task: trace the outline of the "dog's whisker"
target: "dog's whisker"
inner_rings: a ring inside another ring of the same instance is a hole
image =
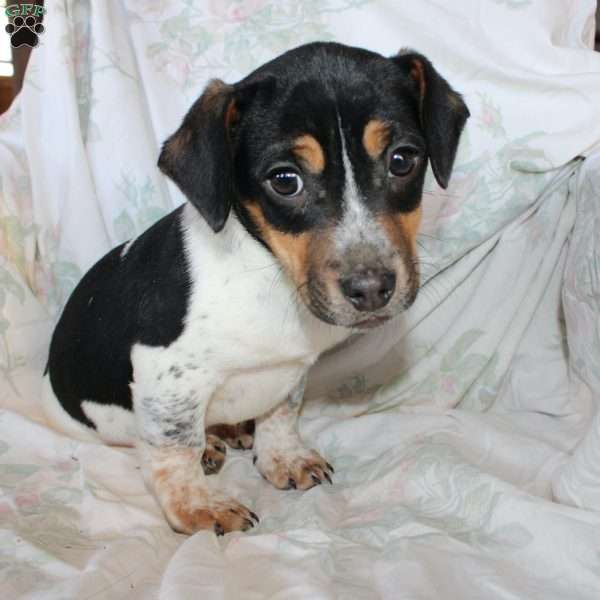
[[[418,232],[417,235],[418,238],[423,237],[430,238],[439,241],[444,241],[443,239],[428,233],[422,232]]]
[[[440,264],[435,262],[420,260],[415,260],[410,262],[412,265],[418,267],[429,267],[434,269],[438,269],[440,268]]]

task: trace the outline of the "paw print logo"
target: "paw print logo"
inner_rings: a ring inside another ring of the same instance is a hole
[[[36,17],[30,15],[25,18],[21,16],[16,16],[11,24],[6,25],[5,30],[11,37],[11,45],[16,48],[24,45],[34,47],[38,45],[39,41],[38,36],[44,32],[44,26],[37,21]]]

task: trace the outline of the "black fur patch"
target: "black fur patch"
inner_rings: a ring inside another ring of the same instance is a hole
[[[188,306],[190,282],[184,249],[180,221],[182,208],[180,207],[159,221],[132,243],[125,256],[121,258],[124,245],[116,247],[90,269],[81,281],[67,302],[52,338],[47,369],[54,392],[69,415],[91,427],[95,426],[82,411],[81,402],[85,400],[120,406],[131,411],[132,403],[129,385],[132,379],[131,348],[137,342],[152,346],[167,346],[181,335]]]

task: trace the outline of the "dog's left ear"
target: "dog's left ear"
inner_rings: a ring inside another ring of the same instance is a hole
[[[419,105],[419,114],[426,141],[434,175],[440,186],[445,189],[448,185],[461,133],[470,113],[460,94],[453,90],[447,82],[435,69],[429,60],[422,55],[411,51],[403,51],[391,58],[406,74],[411,80]]]
[[[209,83],[204,92],[189,110],[178,130],[165,141],[159,158],[158,165],[162,172],[171,178],[201,214],[214,231],[218,232],[224,227],[236,194],[233,161],[229,137],[229,129],[237,118],[237,112],[233,95],[234,88],[219,80],[214,80]]]

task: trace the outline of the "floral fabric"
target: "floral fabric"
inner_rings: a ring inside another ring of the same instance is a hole
[[[597,599],[600,595],[600,318],[600,257],[598,249],[600,174],[600,54],[593,53],[593,0],[465,0],[458,2],[371,0],[58,0],[46,3],[45,32],[33,54],[23,92],[0,122],[0,590],[1,598],[275,598],[462,598]],[[334,40],[391,54],[406,46],[422,51],[465,97],[471,112],[450,187],[442,191],[428,175],[424,198],[425,219],[419,242],[423,286],[415,307],[383,329],[356,339],[322,359],[312,373],[302,423],[303,436],[336,466],[334,485],[303,492],[277,492],[259,477],[248,454],[231,450],[219,480],[261,516],[260,528],[218,539],[206,531],[188,538],[171,532],[142,483],[134,451],[77,442],[47,428],[39,407],[39,387],[52,327],[65,300],[86,269],[113,246],[136,235],[184,200],[155,167],[159,147],[211,77],[235,81],[263,62],[296,45],[313,40]]]

